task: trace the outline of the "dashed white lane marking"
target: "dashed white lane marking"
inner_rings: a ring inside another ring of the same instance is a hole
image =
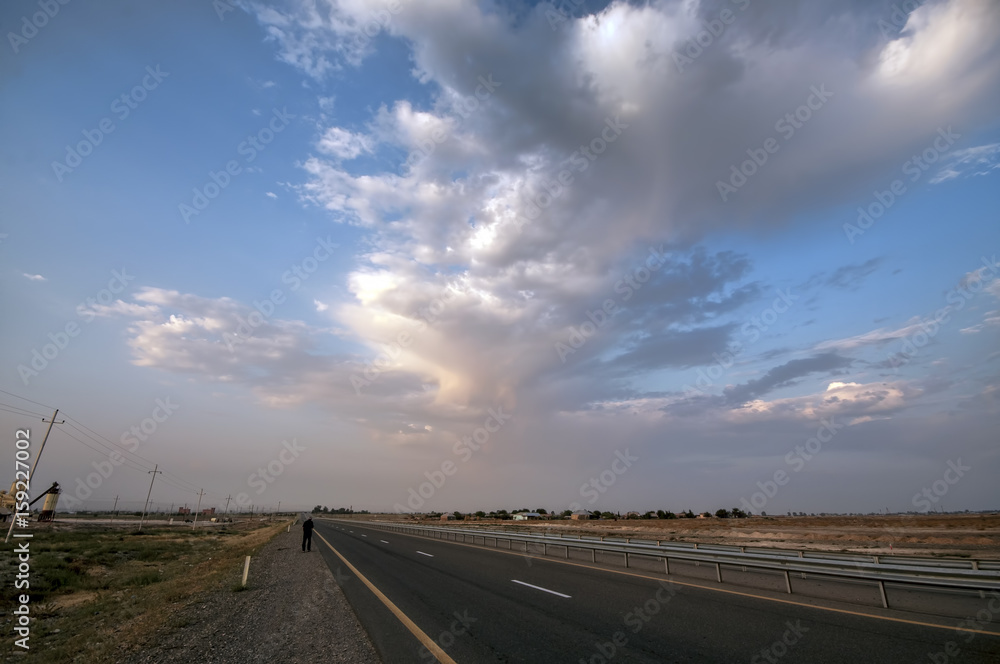
[[[385,540],[380,540],[380,542],[388,544],[389,542]]]
[[[367,536],[366,534],[362,534],[363,537],[367,537]]]
[[[527,583],[517,580],[511,580],[512,582],[535,589],[556,595],[565,598],[571,598],[571,596],[566,594],[561,593],[551,590]]]
[[[417,553],[428,557],[435,557],[431,554],[429,554],[418,550]]]

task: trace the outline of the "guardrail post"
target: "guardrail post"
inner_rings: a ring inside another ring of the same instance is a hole
[[[591,549],[592,555],[592,563],[596,563],[596,549]]]
[[[974,570],[978,570],[979,568],[979,561],[977,560],[973,560],[972,563],[972,569]]]
[[[629,553],[626,551],[624,555],[625,555],[625,567],[628,568],[629,566]]]
[[[878,555],[875,555],[871,558],[873,558],[873,562],[874,564],[878,564],[880,563]]]
[[[547,555],[547,543],[543,542],[543,555]]]
[[[720,563],[717,562],[715,563],[717,575],[717,581],[722,584],[721,567]]]
[[[698,548],[698,544],[699,543],[695,542],[693,548],[697,550]]]
[[[880,580],[878,582],[882,603],[884,608],[888,609],[889,607],[885,588],[884,581]]]
[[[664,557],[663,559],[664,563],[665,574],[670,575],[668,558]]]
[[[784,576],[786,584],[786,589],[788,594],[792,594],[792,587],[790,581],[790,576],[788,570],[784,570]]]

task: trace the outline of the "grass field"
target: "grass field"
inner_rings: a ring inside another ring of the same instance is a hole
[[[136,530],[76,528],[46,530],[34,529],[30,545],[30,598],[31,624],[30,651],[27,657],[18,657],[16,661],[73,662],[106,661],[127,650],[158,627],[184,622],[179,608],[197,592],[220,582],[224,574],[242,566],[244,555],[251,555],[288,523],[245,522],[209,529],[148,529],[139,534]],[[18,564],[11,544],[0,560],[0,576],[6,580],[0,600],[5,634],[13,635],[11,615],[16,599],[13,579]],[[11,635],[2,644],[5,660],[15,649]]]

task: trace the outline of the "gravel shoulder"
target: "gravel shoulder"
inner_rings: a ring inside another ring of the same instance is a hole
[[[293,527],[291,532],[281,532],[258,552],[251,561],[247,590],[237,592],[232,589],[240,583],[242,568],[227,576],[218,588],[198,595],[180,614],[172,626],[154,637],[138,651],[118,661],[128,664],[198,661],[225,664],[284,662],[323,662],[376,664],[380,662],[375,650],[318,551],[301,553],[301,526]]]

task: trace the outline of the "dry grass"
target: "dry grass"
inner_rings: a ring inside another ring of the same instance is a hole
[[[160,628],[178,621],[180,610],[198,592],[218,585],[226,573],[242,565],[244,555],[252,555],[286,525],[282,524],[242,524],[218,530],[150,530],[142,533],[86,529],[39,532],[31,541],[31,609],[33,618],[29,654],[18,662],[106,662],[134,648]],[[0,603],[4,616],[10,616],[15,601],[12,584],[6,585]],[[0,574],[6,578],[13,564],[10,555],[0,560]],[[3,653],[8,656],[14,650],[12,640],[6,640]],[[6,621],[5,631],[12,626]]]
[[[667,541],[703,542],[780,548],[877,553],[895,553],[1000,559],[1000,514],[986,514],[786,517],[757,517],[746,519],[642,519],[586,521],[556,520],[522,522],[482,520],[443,523],[436,520],[419,520],[420,524],[474,527],[511,528],[580,534],[661,539]],[[417,523],[408,515],[374,515],[366,518]]]

